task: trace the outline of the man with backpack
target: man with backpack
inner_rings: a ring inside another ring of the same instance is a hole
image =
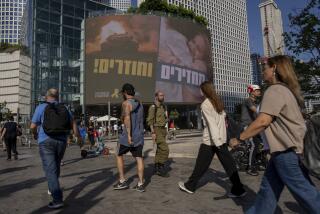
[[[160,91],[155,93],[155,103],[149,107],[148,114],[147,123],[150,127],[153,141],[156,143],[157,147],[155,158],[155,173],[162,177],[170,177],[165,167],[165,164],[168,159],[169,153],[169,149],[168,145],[166,141],[167,130],[166,126],[168,121],[168,115],[166,107],[164,104],[164,93]]]
[[[249,85],[247,89],[249,94],[249,97],[242,102],[241,113],[241,122],[243,128],[244,126],[244,130],[256,119],[257,115],[258,98],[261,96],[261,89],[259,85]],[[258,175],[256,163],[256,154],[259,152],[260,136],[258,135],[247,140],[246,143],[251,145],[250,146],[249,160],[248,165],[247,174],[254,176]]]
[[[145,192],[144,179],[144,165],[142,153],[143,149],[144,141],[144,127],[143,123],[144,121],[143,112],[144,112],[142,104],[138,100],[134,98],[135,92],[134,88],[131,84],[127,83],[122,86],[122,91],[123,98],[121,120],[124,125],[123,131],[119,137],[117,148],[116,157],[119,174],[119,181],[114,186],[114,190],[121,190],[128,189],[129,185],[124,175],[124,164],[123,155],[130,152],[137,162],[137,169],[139,180],[137,184],[133,189],[139,192]]]
[[[41,157],[44,171],[48,182],[48,193],[50,193],[53,199],[53,201],[49,203],[48,208],[57,209],[63,207],[63,195],[59,185],[60,165],[66,148],[68,135],[73,128],[74,135],[81,139],[77,126],[73,119],[71,114],[65,106],[58,102],[59,94],[58,89],[50,88],[46,94],[46,102],[37,106],[33,116],[30,128],[32,131],[34,138],[38,140],[40,157]],[[38,126],[39,128],[39,134],[38,131]]]

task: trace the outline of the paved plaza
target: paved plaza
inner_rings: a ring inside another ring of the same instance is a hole
[[[170,178],[163,178],[153,174],[153,160],[154,152],[151,140],[146,140],[146,145],[144,149],[145,159],[145,176],[147,184],[146,193],[140,193],[133,190],[113,191],[113,185],[118,178],[114,155],[93,157],[85,159],[80,158],[79,146],[74,145],[67,148],[64,160],[65,164],[62,168],[62,172],[60,182],[64,193],[65,205],[64,209],[52,211],[46,207],[50,199],[47,193],[47,183],[43,173],[37,146],[34,145],[30,148],[18,146],[20,160],[14,161],[6,161],[6,152],[0,152],[0,214],[25,213],[41,214],[46,213],[92,213],[137,214],[148,213],[152,214],[175,213],[205,214],[210,213],[242,213],[252,204],[261,181],[261,176],[253,177],[241,171],[240,175],[248,194],[243,199],[231,199],[225,196],[230,189],[230,183],[218,160],[213,161],[210,168],[201,181],[195,194],[189,195],[179,190],[177,185],[178,181],[185,181],[191,173],[195,163],[195,157],[202,138],[195,135],[181,136],[175,140],[168,143],[172,153],[169,164],[170,170]],[[282,194],[277,213],[304,213],[294,200],[286,189]],[[137,181],[135,161],[129,156],[125,156],[125,171],[131,187],[135,185]],[[108,145],[113,149],[115,145],[114,141]],[[320,188],[320,182],[316,180],[316,185]]]

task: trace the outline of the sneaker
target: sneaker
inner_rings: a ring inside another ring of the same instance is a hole
[[[11,161],[11,158],[7,158],[7,161]]]
[[[14,157],[14,160],[18,160],[18,156],[16,154]]]
[[[50,202],[48,206],[50,209],[58,209],[63,207],[64,206],[63,202]]]
[[[144,184],[140,185],[137,184],[134,188],[133,186],[133,189],[139,192],[145,192],[145,189]]]
[[[48,189],[48,193],[47,191],[48,195],[51,195],[51,193]]]
[[[233,192],[228,193],[228,197],[231,198],[237,198],[244,197],[247,193],[244,189],[243,192],[239,194],[231,193]]]
[[[249,169],[248,171],[247,169],[247,174],[248,174],[252,176],[257,176],[260,174],[254,169]]]
[[[179,182],[178,185],[180,189],[181,190],[190,194],[191,194],[195,193],[191,191],[186,188],[183,182]]]
[[[127,182],[128,181],[125,181],[121,183],[119,180],[118,183],[113,186],[113,189],[116,190],[122,190],[130,188],[129,187],[129,186]]]

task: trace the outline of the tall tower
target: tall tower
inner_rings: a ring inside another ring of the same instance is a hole
[[[262,30],[263,36],[264,56],[269,57],[275,55],[284,54],[284,45],[283,32],[282,19],[281,12],[274,0],[261,0],[261,2],[259,5],[261,16]]]
[[[198,15],[204,16],[208,21],[208,29],[210,30],[212,37],[212,55],[214,84],[217,90],[222,97],[226,106],[226,110],[231,114],[234,110],[234,106],[242,102],[242,101],[247,95],[246,89],[248,84],[252,82],[251,66],[249,46],[248,35],[248,26],[247,19],[246,0],[179,0],[167,0],[168,4],[180,5],[187,9],[191,9]]]
[[[0,0],[0,42],[3,42],[13,44],[18,44],[19,42],[21,24],[21,20],[26,3],[26,0]]]

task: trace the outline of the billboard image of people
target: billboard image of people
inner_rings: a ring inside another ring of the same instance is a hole
[[[179,18],[141,15],[107,15],[86,19],[85,34],[85,103],[90,105],[99,104],[104,104],[108,101],[115,103],[123,101],[120,93],[121,87],[124,83],[129,83],[135,86],[137,98],[144,102],[150,103],[154,102],[154,93],[158,90],[165,92],[165,101],[171,103],[201,103],[202,99],[199,86],[203,81],[212,79],[211,50],[209,31],[203,26],[189,20]]]
[[[161,20],[158,65],[156,85],[156,90],[160,90],[164,92],[166,101],[176,103],[200,103],[202,100],[199,87],[201,83],[208,79],[212,79],[211,50],[209,31],[204,27],[191,21],[175,18],[169,18],[163,17]]]
[[[119,93],[123,84],[128,82],[135,86],[137,97],[144,101],[148,101],[153,100],[154,96],[155,74],[157,62],[160,18],[155,16],[151,16],[147,18],[144,16],[135,15],[133,16],[106,16],[91,18],[86,20],[85,35],[86,44],[85,51],[86,58],[85,87],[85,104],[104,104],[109,100],[113,102],[121,102],[123,97]]]

